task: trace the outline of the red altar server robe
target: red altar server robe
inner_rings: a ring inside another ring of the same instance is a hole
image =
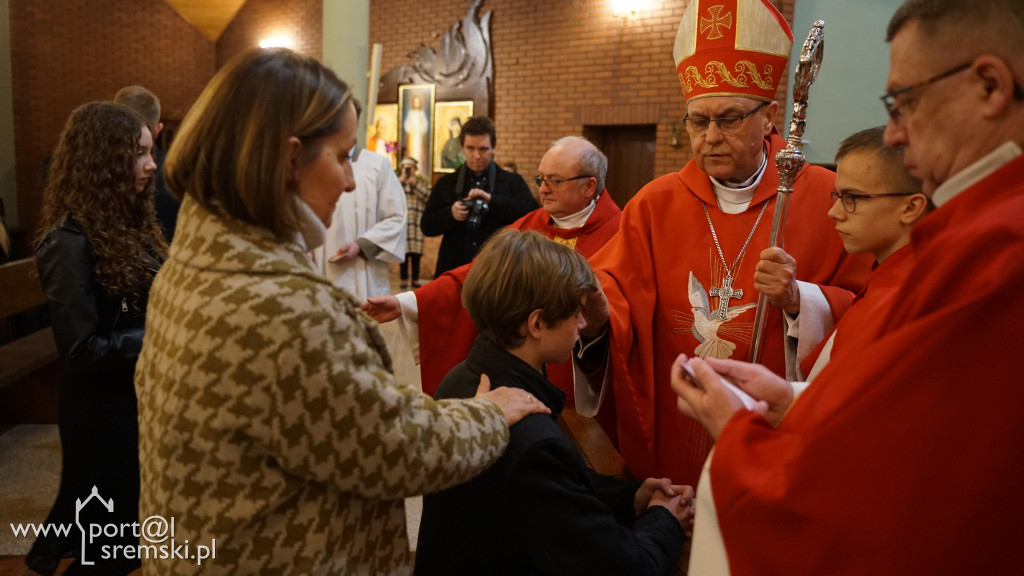
[[[476,326],[462,305],[461,289],[472,263],[445,273],[433,281],[414,291],[417,300],[422,386],[425,393],[433,395],[442,379],[451,368],[466,359],[477,334]],[[551,215],[542,209],[537,209],[511,224],[509,228],[521,230],[533,230],[571,247],[588,259],[618,231],[621,212],[605,189],[599,196],[595,208],[583,226],[572,229],[561,229],[550,224]],[[572,361],[567,362],[548,366],[548,379],[567,394],[566,403],[571,406],[574,398]]]
[[[1019,573],[1024,565],[1020,520],[1024,515],[1024,498],[1020,478],[1024,441],[1024,385],[1020,364],[1024,349],[1019,333],[1024,313],[1024,223],[1024,159],[1022,155],[949,201],[918,224],[911,235],[916,261],[883,327],[884,335],[855,352],[838,355],[799,399],[776,430],[755,413],[741,411],[731,419],[720,436],[710,470],[716,507],[733,575],[829,574],[834,575],[946,575]]]
[[[834,339],[829,358],[835,358],[841,351],[851,349],[858,350],[858,346],[879,336],[878,329],[888,315],[890,303],[902,293],[902,286],[914,263],[913,248],[909,245],[903,247],[891,254],[868,274],[864,289],[854,298],[852,307],[840,320],[833,331]],[[827,341],[832,337],[831,333],[808,357],[801,362],[801,369],[804,375],[810,373]]]
[[[675,483],[695,485],[713,441],[700,424],[679,413],[669,379],[671,364],[680,353],[747,360],[753,328],[757,295],[752,279],[760,252],[768,246],[779,178],[776,168],[769,164],[746,212],[730,216],[720,211],[709,177],[691,160],[680,172],[660,177],[643,188],[626,206],[618,234],[590,260],[598,273],[610,304],[610,374],[616,405],[619,447],[628,468],[635,477],[670,477]],[[836,319],[847,309],[869,270],[873,258],[847,255],[828,215],[835,174],[822,168],[807,165],[796,178],[788,212],[783,248],[797,259],[797,279],[820,285]],[[743,289],[742,297],[730,300],[730,319],[723,322],[709,319],[719,306],[719,298],[708,295],[712,288],[721,288],[725,273],[701,203],[706,205],[725,256],[731,266],[752,229],[764,202],[769,204],[734,275],[733,289]],[[780,310],[772,308],[766,322],[762,363],[778,373],[785,375],[785,321]],[[767,140],[771,160],[786,143],[775,132]]]

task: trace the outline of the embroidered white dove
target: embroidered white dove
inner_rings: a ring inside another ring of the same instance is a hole
[[[757,302],[738,306],[728,307],[725,318],[720,318],[718,314],[711,314],[708,295],[700,282],[696,279],[691,270],[688,281],[688,294],[694,319],[693,326],[693,334],[701,344],[695,348],[694,353],[703,358],[711,358],[727,359],[731,356],[736,347],[735,343],[725,340],[718,335],[719,328],[726,322],[755,307]]]

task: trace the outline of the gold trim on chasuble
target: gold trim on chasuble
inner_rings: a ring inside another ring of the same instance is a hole
[[[555,242],[566,246],[575,251],[575,247],[579,238],[580,237],[567,238],[563,238],[556,236],[552,237],[552,239]]]
[[[724,280],[727,274],[713,247],[709,247],[709,259],[712,289],[719,300],[719,306],[711,307],[708,292],[691,270],[688,275],[687,288],[688,297],[691,308],[689,313],[682,310],[674,310],[672,314],[674,326],[670,336],[680,336],[690,332],[699,343],[692,353],[702,358],[729,359],[736,349],[736,341],[749,344],[753,335],[754,321],[744,322],[734,321],[739,315],[756,308],[756,301],[728,307],[724,319],[720,313],[722,296],[717,295],[723,292],[718,286],[724,286]],[[739,298],[733,294],[726,294],[726,300]],[[741,267],[742,261],[737,267]]]

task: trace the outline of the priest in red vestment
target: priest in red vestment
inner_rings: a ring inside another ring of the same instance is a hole
[[[607,171],[607,157],[584,137],[570,136],[555,141],[542,158],[536,178],[542,207],[528,214],[508,227],[521,230],[535,230],[550,238],[567,245],[588,258],[609,240],[618,229],[621,212],[604,188]],[[397,316],[400,307],[402,319],[408,324],[408,332],[418,336],[423,391],[432,396],[442,378],[456,365],[465,360],[477,335],[476,327],[462,305],[461,288],[471,263],[445,273],[417,290],[392,297],[373,298],[364,304],[364,310],[380,321],[387,321]],[[568,394],[567,403],[573,403],[573,371],[572,362],[547,366],[548,379]]]
[[[626,206],[618,235],[591,259],[608,299],[610,319],[594,313],[583,337],[591,337],[608,327],[607,372],[600,338],[584,352],[580,365],[594,389],[612,387],[615,399],[620,450],[631,473],[639,477],[654,475],[694,485],[713,442],[698,423],[678,413],[667,370],[679,353],[712,358],[748,358],[759,291],[767,294],[772,304],[765,329],[762,362],[778,374],[787,374],[786,344],[796,335],[800,349],[788,363],[791,368],[822,340],[851,302],[870,266],[870,257],[847,257],[827,215],[835,174],[820,167],[806,166],[795,179],[783,249],[768,249],[779,178],[773,159],[786,144],[773,127],[779,106],[773,99],[793,40],[788,24],[768,0],[692,1],[684,15],[676,38],[675,58],[687,105],[686,124],[694,157],[681,171],[658,178],[643,188]]]
[[[890,67],[884,100],[890,115],[885,134],[887,145],[904,147],[904,161],[937,208],[914,228],[911,245],[916,259],[878,337],[834,358],[796,403],[787,402],[787,383],[759,367],[740,362],[689,360],[700,385],[689,385],[674,367],[673,385],[680,394],[679,406],[704,423],[718,441],[709,473],[730,574],[945,575],[1020,573],[1024,560],[1020,539],[1024,500],[1019,481],[1024,442],[1024,389],[1019,360],[1024,352],[1019,333],[1024,310],[1024,172],[1024,5],[1017,0],[908,0],[896,12],[889,25]],[[764,402],[756,412],[742,409],[738,399],[721,385],[717,372]]]

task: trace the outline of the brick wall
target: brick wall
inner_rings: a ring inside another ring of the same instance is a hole
[[[612,16],[609,0],[486,0],[481,12],[492,11],[491,35],[494,58],[494,115],[498,132],[496,155],[500,162],[516,161],[521,174],[532,175],[550,141],[568,134],[581,134],[584,124],[657,124],[655,175],[679,170],[691,156],[684,134],[682,147],[670,147],[671,125],[684,115],[684,106],[672,55],[675,33],[688,0],[650,0],[651,8],[637,21],[626,24]],[[471,0],[371,0],[370,42],[383,44],[382,73],[404,62],[421,43],[436,48],[438,36],[463,17]],[[787,19],[792,23],[794,0],[774,0]],[[786,76],[778,93],[784,102]],[[780,114],[780,128],[785,116]]]
[[[161,0],[13,0],[9,1],[19,223],[25,228],[34,231],[42,201],[43,160],[51,154],[68,115],[75,107],[94,100],[110,100],[119,88],[132,84],[144,85],[160,97],[164,121],[180,121],[219,66],[233,55],[258,44],[260,38],[279,33],[290,34],[295,50],[320,57],[322,46],[322,0],[248,0],[215,45]]]
[[[19,223],[30,231],[35,228],[41,203],[43,161],[52,151],[70,111],[89,101],[111,99],[119,88],[132,84],[144,85],[161,98],[164,118],[181,119],[214,71],[214,46],[162,1],[100,0],[11,0],[9,4]],[[146,5],[147,11],[140,15],[140,4]]]
[[[228,61],[232,56],[259,45],[260,40],[274,36],[284,37],[290,40],[288,47],[298,52],[319,58],[322,54],[322,0],[247,0],[216,43],[216,60],[218,68]]]

